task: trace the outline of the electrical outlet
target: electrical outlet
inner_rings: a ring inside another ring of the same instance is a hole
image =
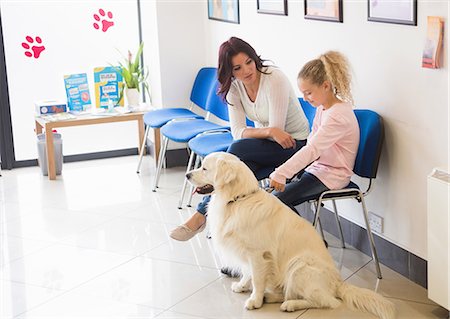
[[[383,233],[383,221],[384,223],[383,217],[377,215],[372,212],[369,212],[369,217],[368,215],[369,223],[370,227],[372,231],[379,233]]]

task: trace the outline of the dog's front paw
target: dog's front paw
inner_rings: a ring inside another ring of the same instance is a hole
[[[245,303],[245,308],[249,310],[257,309],[262,307],[263,301],[263,299],[261,298],[253,298],[251,297],[247,299]]]
[[[231,286],[232,291],[236,293],[243,293],[251,291],[247,285],[243,285],[239,282],[233,282]]]

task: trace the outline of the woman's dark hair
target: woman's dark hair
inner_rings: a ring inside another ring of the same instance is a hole
[[[251,60],[255,61],[256,67],[259,72],[263,73],[262,68],[267,66],[263,63],[267,61],[260,58],[257,54],[253,47],[243,40],[236,37],[232,37],[223,43],[222,44],[219,49],[218,60],[218,80],[220,84],[219,88],[218,93],[225,101],[230,88],[233,78],[232,72],[233,72],[232,58],[240,53],[244,53],[248,55]]]

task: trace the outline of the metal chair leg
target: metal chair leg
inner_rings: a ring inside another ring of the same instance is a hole
[[[335,200],[333,199],[332,201],[334,210],[334,214],[336,219],[337,224],[340,235],[341,245],[342,248],[345,248],[345,244],[344,237],[340,221],[339,215],[337,210],[337,206]]]
[[[191,184],[190,191],[187,206],[188,207],[192,207],[191,205],[194,192],[194,186],[192,185]],[[197,155],[196,160],[194,165],[194,169],[197,169],[200,165],[201,161],[201,157]]]
[[[314,202],[315,209],[315,213],[313,221],[313,226],[315,229],[318,225],[319,226],[319,230],[322,238],[324,242],[326,247],[328,248],[328,244],[326,240],[325,239],[324,232],[321,224],[320,217],[320,210],[322,206],[322,199],[321,196],[317,202]]]
[[[368,238],[370,243],[372,255],[372,257],[375,263],[377,274],[378,279],[382,279],[381,269],[380,268],[378,256],[374,242],[373,235],[370,226],[368,218],[368,214],[363,195],[360,191],[361,206],[362,204],[363,213],[367,231]]]
[[[194,186],[192,185],[190,185],[189,191],[189,195],[188,200],[186,206],[188,207],[192,207],[192,200],[194,192]]]
[[[158,164],[157,169],[155,174],[154,183],[152,191],[155,192],[156,192],[156,188],[158,187],[159,179],[161,173],[163,161],[165,160],[165,155],[169,141],[169,139],[165,137],[163,137],[162,149],[161,149],[158,161]]]
[[[318,202],[314,202],[315,210],[313,222],[313,227],[317,227],[317,225],[319,217],[320,210],[321,204],[321,199],[319,199]]]
[[[181,192],[180,199],[178,205],[178,209],[181,209],[182,207],[184,197],[188,181],[185,175]],[[194,152],[192,150],[191,152],[186,170],[186,174],[190,171],[195,157],[196,156]]]
[[[262,189],[269,187],[270,185],[269,186],[270,180],[267,178],[263,178],[265,179],[262,179],[258,181],[260,188],[264,188]]]
[[[324,241],[325,241],[325,238],[323,229],[321,224],[320,217],[318,220],[318,225],[321,236]]]
[[[139,160],[136,173],[140,173],[140,169],[142,161],[145,148],[148,135],[150,128],[150,126],[147,126],[146,129],[140,150],[139,156]]]

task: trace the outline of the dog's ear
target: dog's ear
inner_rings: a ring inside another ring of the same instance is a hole
[[[237,177],[235,168],[233,166],[234,162],[222,159],[218,159],[216,165],[217,168],[214,180],[215,187],[219,186],[224,185],[231,182]]]

